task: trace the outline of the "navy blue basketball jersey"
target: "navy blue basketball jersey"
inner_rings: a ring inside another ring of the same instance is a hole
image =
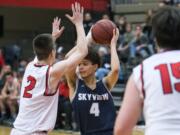
[[[81,135],[111,135],[113,134],[113,130],[116,114],[116,112],[112,96],[105,86],[102,80],[96,82],[96,88],[93,90],[86,86],[83,80],[79,79],[76,87],[76,91],[72,103],[75,114],[75,118],[78,124],[79,124]]]

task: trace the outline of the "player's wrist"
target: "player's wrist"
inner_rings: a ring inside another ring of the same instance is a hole
[[[110,44],[112,46],[116,46],[116,44],[117,42],[113,40],[112,40]]]
[[[76,27],[83,26],[83,22],[76,22],[74,23]]]

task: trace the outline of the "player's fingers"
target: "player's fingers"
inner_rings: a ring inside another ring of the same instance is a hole
[[[63,27],[65,26],[61,27],[60,31],[55,35],[56,38],[60,37],[62,34],[65,28]]]
[[[93,25],[92,25],[89,31],[92,31],[92,28],[95,26]]]
[[[80,3],[77,3],[77,8],[78,14],[81,10],[80,9]]]
[[[60,26],[61,22],[61,18],[59,18],[58,23],[57,25]]]
[[[116,35],[119,36],[119,30],[116,26]]]
[[[115,27],[113,30],[113,35],[117,35],[117,29]]]
[[[72,4],[72,9],[73,15],[75,12],[75,6],[76,5]]]
[[[113,32],[113,36],[117,35],[116,34],[116,29],[114,27]]]
[[[75,9],[77,13],[78,11],[78,4],[79,3],[75,2]]]
[[[57,17],[57,22],[59,22],[60,18]]]
[[[119,31],[117,27],[113,30],[113,35],[117,37],[118,39],[119,35]]]
[[[54,22],[56,25],[57,21],[57,17],[56,16]]]
[[[57,24],[57,17],[55,17],[54,22],[54,26],[58,25]]]
[[[60,36],[63,32],[65,28],[66,27],[62,26],[59,32],[60,34]]]
[[[58,18],[57,16],[55,22],[57,23],[58,22]]]
[[[65,14],[66,17],[71,21],[72,21],[72,18],[69,14]]]

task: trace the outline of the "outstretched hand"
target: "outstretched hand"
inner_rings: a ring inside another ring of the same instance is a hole
[[[75,2],[75,4],[72,4],[72,11],[73,15],[71,16],[67,14],[66,15],[66,16],[72,23],[76,25],[82,23],[83,23],[83,18],[84,8],[79,4],[81,3]]]
[[[119,40],[119,29],[117,28],[116,27],[113,31],[113,36],[111,40],[111,45],[116,45],[117,43],[118,38]]]
[[[64,30],[64,26],[60,27],[61,19],[57,17],[55,18],[54,19],[54,20],[52,24],[52,36],[55,40],[61,36]]]

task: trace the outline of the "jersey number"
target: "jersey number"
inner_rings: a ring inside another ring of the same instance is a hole
[[[32,94],[29,92],[32,91],[35,86],[36,82],[36,79],[32,76],[28,76],[27,78],[27,82],[29,82],[29,85],[25,87],[24,93],[23,96],[25,98],[32,98]]]
[[[172,89],[172,87],[170,75],[170,71],[168,69],[168,65],[166,64],[161,64],[157,66],[154,68],[160,71],[160,72],[162,84],[164,94],[168,94],[173,92]],[[180,79],[180,62],[171,64],[170,65],[171,68],[172,74],[176,79]],[[174,87],[176,91],[180,92],[180,82],[176,82],[178,83],[174,83]]]
[[[97,117],[98,117],[100,113],[99,108],[99,104],[97,103],[92,103],[90,110],[90,114],[94,114],[96,118]]]

